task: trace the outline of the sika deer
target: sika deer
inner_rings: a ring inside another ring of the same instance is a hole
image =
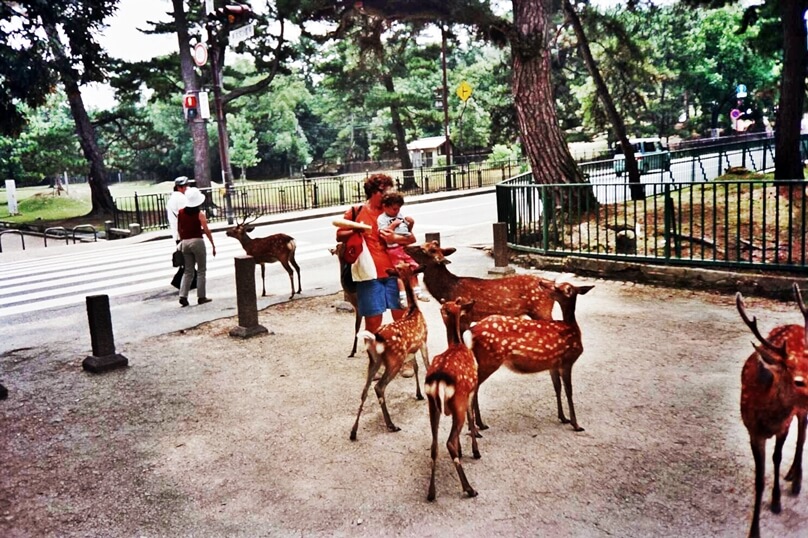
[[[521,316],[526,315],[534,319],[552,320],[553,299],[545,293],[539,283],[551,281],[532,275],[518,275],[494,279],[484,279],[472,277],[459,277],[450,272],[445,266],[451,262],[445,257],[455,252],[455,248],[441,248],[435,240],[424,244],[405,247],[405,251],[419,264],[424,266],[423,281],[430,294],[441,302],[450,302],[461,296],[475,299],[475,306],[470,316],[470,322],[479,321],[490,315],[497,314],[512,316]]]
[[[808,321],[808,314],[798,286],[794,283],[794,292],[804,319],[803,325],[784,325],[776,327],[764,339],[758,329],[756,317],[750,319],[746,313],[741,293],[736,293],[736,306],[741,317],[761,345],[753,344],[755,351],[744,363],[741,376],[741,413],[743,422],[748,431],[755,464],[755,499],[753,516],[749,533],[750,537],[759,537],[759,518],[762,496],[765,485],[765,459],[767,439],[775,435],[776,442],[772,459],[774,466],[774,481],[772,489],[771,511],[778,514],[781,510],[779,476],[779,468],[782,456],[782,451],[793,417],[798,419],[798,435],[794,461],[785,478],[792,481],[792,494],[797,495],[801,489],[802,471],[802,455],[806,432],[806,418],[808,414]]]
[[[563,316],[563,321],[536,320],[496,315],[490,316],[471,327],[473,342],[472,350],[478,364],[479,386],[502,365],[517,373],[536,373],[549,370],[556,394],[558,417],[563,424],[571,423],[575,431],[584,431],[577,421],[574,408],[571,375],[572,367],[583,351],[580,329],[575,318],[576,298],[589,292],[594,286],[575,286],[567,282],[556,282],[542,281],[538,284],[543,287],[549,296],[559,303]],[[477,427],[487,429],[480,415],[478,393],[473,401]],[[563,380],[570,416],[569,421],[564,414],[561,399],[561,384]]]
[[[298,283],[298,294],[302,292],[300,269],[295,260],[296,241],[291,236],[281,233],[275,234],[262,238],[250,238],[247,234],[255,229],[246,222],[248,215],[243,220],[234,227],[226,230],[226,235],[235,238],[240,241],[247,255],[252,256],[257,264],[261,266],[262,286],[262,296],[266,296],[265,281],[265,263],[272,263],[279,261],[289,275],[292,293],[290,299],[295,295],[293,266],[297,273]]]
[[[455,466],[463,489],[470,498],[478,494],[470,485],[466,477],[460,461],[462,454],[460,436],[467,413],[471,432],[473,458],[479,459],[480,455],[477,444],[477,434],[474,424],[472,401],[477,387],[477,365],[469,348],[470,344],[462,339],[471,335],[467,332],[461,335],[462,318],[467,318],[475,303],[458,297],[455,301],[443,303],[441,313],[447,332],[448,349],[434,358],[427,372],[425,383],[425,390],[428,399],[431,430],[432,435],[431,454],[432,461],[430,482],[427,499],[432,502],[436,497],[435,480],[438,429],[442,412],[452,417],[452,425],[446,446]]]
[[[362,393],[360,406],[350,436],[351,441],[356,439],[359,420],[367,395],[370,384],[382,364],[385,368],[383,375],[374,387],[388,431],[396,432],[401,430],[392,422],[386,406],[384,395],[386,386],[397,374],[410,355],[413,355],[416,386],[416,399],[423,400],[420,388],[417,363],[414,359],[415,352],[420,351],[425,367],[429,368],[429,360],[427,348],[427,326],[423,315],[419,309],[410,282],[411,277],[420,272],[420,268],[413,270],[407,263],[401,262],[393,269],[388,269],[388,274],[399,278],[404,282],[409,308],[403,317],[382,327],[374,334],[366,330],[361,331],[357,337],[363,340],[368,351],[369,361],[366,382]]]
[[[337,256],[340,266],[340,281],[343,291],[344,300],[353,306],[355,315],[355,322],[354,339],[352,348],[349,357],[354,357],[356,352],[358,339],[357,335],[361,324],[362,318],[359,314],[357,301],[358,301],[357,295],[355,289],[351,291],[348,290],[342,277],[343,273],[343,266],[347,265],[340,259],[342,251],[345,247],[345,243],[337,243],[336,247],[328,250],[330,253]]]

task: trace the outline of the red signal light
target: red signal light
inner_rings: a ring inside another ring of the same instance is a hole
[[[187,108],[197,108],[198,104],[198,99],[196,95],[186,95],[184,99],[184,107]]]

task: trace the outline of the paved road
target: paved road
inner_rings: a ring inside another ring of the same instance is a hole
[[[88,338],[85,301],[86,296],[104,294],[109,295],[116,340],[161,334],[189,327],[205,321],[237,314],[233,259],[244,254],[239,242],[224,235],[225,223],[213,228],[218,255],[208,257],[208,289],[214,303],[197,307],[192,293],[192,307],[180,310],[175,289],[168,284],[175,271],[169,260],[175,244],[163,231],[120,240],[71,245],[61,245],[0,254],[0,352],[33,345]],[[297,260],[301,268],[304,297],[339,292],[336,261],[327,250],[334,245],[334,229],[331,223],[337,211],[333,208],[265,218],[253,235],[262,236],[282,232],[295,236],[298,245]],[[414,217],[419,238],[430,232],[439,232],[445,245],[460,246],[492,243],[492,224],[496,219],[494,194],[488,189],[477,193],[465,193],[461,196],[405,205],[405,210]],[[286,274],[278,263],[267,266],[267,297],[260,297],[260,271],[255,270],[259,309],[288,299],[291,290]]]

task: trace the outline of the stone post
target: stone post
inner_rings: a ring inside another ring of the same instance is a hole
[[[440,233],[426,233],[424,237],[426,242],[436,241],[440,247]]]
[[[269,333],[268,329],[258,323],[258,318],[255,275],[256,262],[252,256],[237,256],[235,260],[235,272],[238,316],[239,325],[230,330],[229,334],[234,337],[247,338],[260,334]]]
[[[493,223],[493,231],[494,243],[493,247],[494,267],[487,272],[493,274],[505,275],[515,273],[515,271],[509,264],[509,250],[507,244],[507,224],[502,222]]]
[[[5,400],[8,396],[8,391],[6,387],[1,384],[0,385],[0,400]]]
[[[86,301],[93,355],[86,357],[82,364],[84,370],[94,373],[101,373],[111,370],[128,366],[128,359],[122,355],[116,353],[109,305],[109,297],[106,295],[86,296]]]

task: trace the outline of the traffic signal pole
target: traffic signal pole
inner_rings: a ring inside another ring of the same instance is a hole
[[[225,187],[225,215],[229,225],[235,224],[232,203],[233,185],[229,155],[229,141],[226,126],[226,120],[223,108],[220,61],[220,54],[221,46],[211,26],[212,22],[208,21],[206,25],[208,37],[208,42],[211,48],[211,64],[215,111],[218,130],[218,146],[220,158],[222,179]]]

